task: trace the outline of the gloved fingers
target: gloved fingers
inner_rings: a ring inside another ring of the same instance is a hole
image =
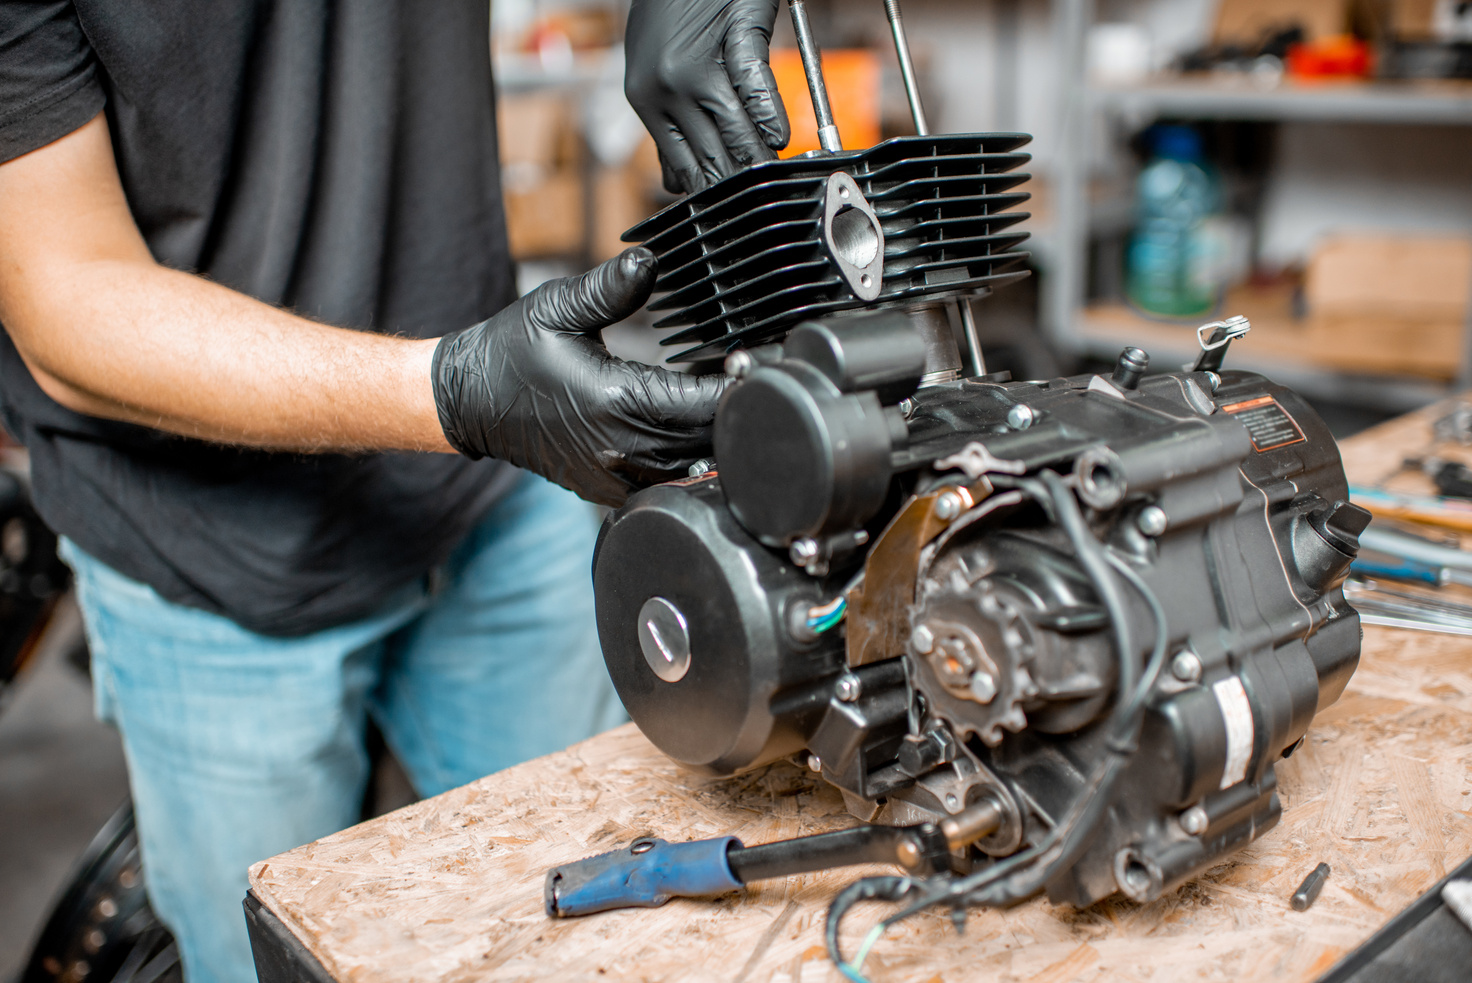
[[[655,141],[661,165],[664,188],[673,194],[686,194],[704,186],[700,167],[685,135],[675,121],[662,117],[656,121],[645,120],[646,126]]]
[[[717,127],[726,159],[741,165],[748,165],[757,161],[775,158],[776,154],[767,144],[765,136],[759,130],[749,113],[742,96],[732,87],[729,79],[721,77],[714,80],[703,100],[702,107]]]
[[[774,151],[785,148],[790,141],[791,132],[789,119],[771,67],[768,35],[753,29],[728,31],[724,56],[727,74],[742,104],[746,116],[759,132],[764,145]]]
[[[667,368],[620,361],[614,359],[607,366],[622,394],[621,415],[630,423],[652,427],[658,432],[704,432],[712,425],[720,398],[732,380],[721,374],[697,375],[674,371]]]
[[[692,102],[671,115],[686,142],[695,162],[697,180],[684,190],[694,193],[738,171],[739,166],[731,154],[724,130],[728,125],[736,126],[737,116],[747,130],[744,145],[760,145],[760,138],[740,107],[734,92],[722,77],[720,84],[728,98],[729,106],[722,111],[722,118],[719,123],[707,106]]]
[[[657,272],[657,261],[650,249],[636,245],[580,276],[557,279],[544,284],[526,298],[524,316],[528,324],[541,330],[574,334],[592,334],[633,314],[646,302],[652,290]]]

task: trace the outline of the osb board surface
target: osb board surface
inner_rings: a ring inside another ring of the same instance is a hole
[[[823,915],[833,894],[862,871],[850,870],[762,883],[741,894],[553,922],[541,910],[545,869],[654,834],[676,841],[732,833],[750,844],[850,825],[837,793],[785,763],[736,780],[703,779],[678,769],[629,726],[265,861],[250,872],[254,891],[342,983],[435,980],[465,981],[630,979],[792,983],[839,981],[822,950]],[[1171,895],[1145,906],[1114,899],[1081,912],[1038,899],[1006,912],[974,912],[962,937],[941,914],[922,915],[886,933],[864,967],[873,980],[957,981],[979,979],[1041,983],[1106,980],[1312,980],[1472,852],[1472,640],[1368,627],[1361,666],[1342,699],[1317,717],[1302,750],[1277,767],[1285,816],[1276,829]],[[1428,415],[1394,422],[1347,443],[1345,460],[1355,480],[1376,481],[1400,455],[1424,446]],[[1320,860],[1334,868],[1320,899],[1307,913],[1292,912],[1286,899]],[[848,952],[884,908],[860,905],[845,922]]]

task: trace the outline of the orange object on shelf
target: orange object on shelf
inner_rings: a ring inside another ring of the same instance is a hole
[[[1289,46],[1286,68],[1289,74],[1298,78],[1366,78],[1373,72],[1373,51],[1368,43],[1351,35],[1335,35]]]
[[[823,72],[836,125],[846,149],[864,149],[880,141],[880,65],[877,53],[871,49],[834,49],[822,52]],[[789,157],[820,148],[817,136],[817,124],[800,56],[796,49],[776,49],[771,52],[770,63],[791,123],[792,140],[780,156]]]

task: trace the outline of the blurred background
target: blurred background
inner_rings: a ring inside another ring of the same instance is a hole
[[[933,130],[1031,132],[1031,278],[975,304],[990,368],[1033,379],[1110,364],[1126,343],[1145,347],[1159,368],[1175,368],[1194,354],[1196,325],[1237,313],[1250,317],[1254,331],[1232,349],[1231,364],[1268,372],[1310,397],[1340,437],[1472,383],[1468,323],[1472,286],[1472,3],[1465,0],[904,0],[903,8]],[[622,232],[667,203],[653,146],[622,95],[624,2],[605,0],[498,0],[491,6],[509,230],[522,290],[616,254]],[[115,734],[93,721],[74,611],[48,581],[45,635],[22,632],[0,662],[0,981],[15,975],[88,842],[125,797],[124,765]],[[912,130],[881,0],[807,0],[845,145],[858,148]],[[816,147],[811,111],[785,8],[779,16],[773,61],[795,131],[790,154]],[[636,318],[607,332],[611,347],[628,357],[657,362],[663,351],[645,319]],[[380,781],[370,812],[402,803],[409,792],[391,773]],[[24,458],[12,449],[2,463],[23,476]],[[41,607],[11,615],[36,620]]]

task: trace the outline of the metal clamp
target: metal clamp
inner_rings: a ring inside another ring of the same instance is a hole
[[[1226,354],[1227,347],[1233,340],[1245,336],[1251,329],[1251,324],[1247,317],[1239,315],[1201,325],[1197,330],[1198,340],[1201,350],[1194,364],[1190,366],[1190,371],[1216,371],[1220,369]]]

